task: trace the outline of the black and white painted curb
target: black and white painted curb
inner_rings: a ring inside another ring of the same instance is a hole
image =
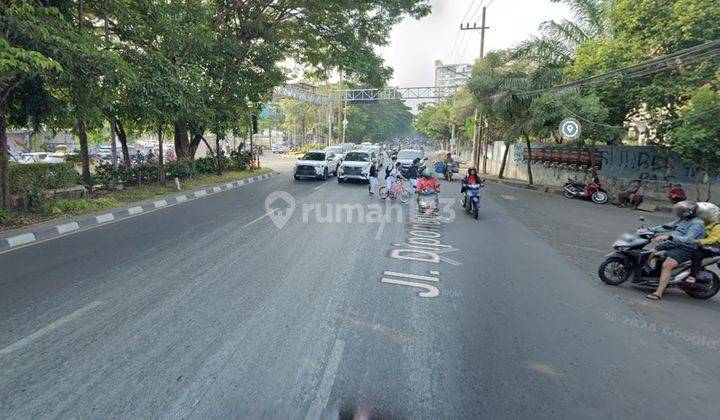
[[[62,224],[42,228],[38,230],[4,238],[0,238],[0,252],[35,242],[49,239],[92,227],[109,223],[147,212],[185,202],[262,181],[278,175],[276,172],[265,174],[191,192],[157,200],[157,201],[132,206],[109,213],[90,216],[71,221],[66,221]]]

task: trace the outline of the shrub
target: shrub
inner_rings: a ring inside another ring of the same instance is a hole
[[[27,196],[29,194],[36,194],[45,190],[68,188],[77,185],[79,181],[79,175],[74,168],[74,164],[66,162],[57,164],[10,164],[10,190],[11,194]]]
[[[0,208],[0,224],[6,224],[11,222],[12,218],[12,213],[7,209]]]
[[[197,176],[197,171],[194,162],[188,161],[179,161],[177,162],[170,162],[165,165],[166,173],[168,179],[172,179],[176,177],[181,179],[192,178]]]
[[[215,166],[216,162],[214,157],[206,157],[204,158],[199,158],[194,161],[197,173],[202,174],[210,174],[215,172]]]
[[[58,199],[48,203],[43,206],[43,212],[55,215],[72,214],[80,214],[90,209],[93,205],[92,201],[88,199]]]

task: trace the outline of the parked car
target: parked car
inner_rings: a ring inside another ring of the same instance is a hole
[[[21,153],[17,163],[24,164],[40,163],[47,157],[48,153],[44,152],[29,152],[25,153]]]
[[[283,144],[277,143],[278,144],[273,144],[271,150],[273,154],[285,153],[284,150],[285,150],[285,146]]]
[[[337,161],[335,154],[331,152],[327,153],[324,151],[311,151],[306,153],[296,162],[294,170],[294,179],[298,180],[302,178],[318,178],[324,180],[326,180],[330,174],[337,175],[338,168]]]
[[[346,155],[345,159],[338,170],[337,177],[339,183],[343,183],[347,180],[351,179],[369,182],[369,176],[370,168],[373,162],[373,152],[365,150],[351,151]]]
[[[65,162],[65,154],[55,153],[51,153],[53,154],[48,154],[42,161],[42,163],[56,164]]]

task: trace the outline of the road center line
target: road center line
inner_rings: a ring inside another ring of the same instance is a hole
[[[304,420],[312,420],[320,418],[328,403],[343,353],[345,342],[339,339],[336,339],[320,383],[316,397],[306,415]]]
[[[257,218],[243,226],[242,227],[241,229],[243,229],[252,225],[267,217],[268,217],[277,211],[279,209],[274,209]]]
[[[0,356],[10,353],[30,343],[46,334],[79,317],[85,313],[103,304],[103,301],[95,301],[83,307],[68,315],[53,322],[45,327],[26,337],[0,350]]]

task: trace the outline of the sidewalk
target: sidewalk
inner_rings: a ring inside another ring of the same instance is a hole
[[[163,208],[176,205],[265,180],[277,176],[277,172],[273,171],[264,174],[238,179],[234,181],[208,186],[190,192],[180,192],[154,197],[150,199],[131,203],[126,203],[121,206],[106,209],[94,213],[55,219],[40,223],[0,232],[0,252],[23,246],[34,242],[48,240],[133,217]]]
[[[549,186],[538,184],[528,185],[528,183],[520,180],[512,179],[501,179],[496,176],[488,174],[483,174],[482,176],[489,181],[500,184],[537,191],[543,193],[563,196],[563,188],[556,186]],[[651,212],[655,212],[672,213],[672,206],[666,201],[649,198],[646,198],[643,203],[639,208],[640,211]]]

